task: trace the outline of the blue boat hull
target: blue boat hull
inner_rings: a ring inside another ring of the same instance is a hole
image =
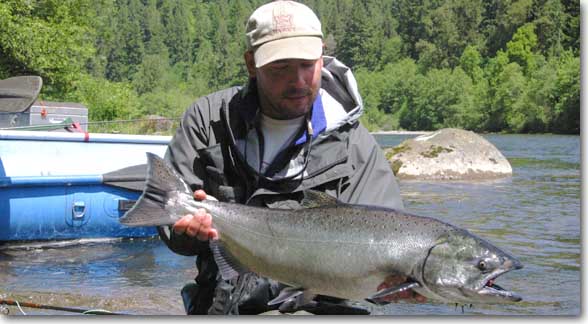
[[[130,176],[118,172],[146,163],[146,152],[164,155],[170,136],[151,136],[96,134],[70,134],[45,132],[5,131],[0,130],[0,242],[108,238],[150,237],[157,234],[155,227],[130,228],[122,225],[117,221],[133,204],[141,194],[142,181],[136,173]],[[145,172],[139,172],[143,177]]]
[[[104,185],[75,185],[73,186],[49,186],[10,188],[0,189],[0,220],[0,241],[60,240],[70,239],[115,237],[120,238],[153,236],[157,234],[155,228],[149,227],[130,228],[119,225],[118,218],[124,214],[126,207],[139,197],[139,192],[116,188]]]

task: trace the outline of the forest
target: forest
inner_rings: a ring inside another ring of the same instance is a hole
[[[361,121],[371,130],[433,130],[446,127],[456,127],[480,132],[580,134],[580,2],[564,0],[304,0],[321,19],[326,47],[326,55],[334,56],[353,69],[366,108]],[[253,0],[2,0],[0,4],[0,79],[21,75],[40,75],[44,83],[40,100],[80,102],[88,107],[90,121],[126,120],[155,116],[179,118],[190,103],[200,96],[231,86],[246,84],[247,76],[242,56],[245,49],[244,29],[247,19],[254,9],[267,1]]]

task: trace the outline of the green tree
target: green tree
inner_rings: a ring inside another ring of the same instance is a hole
[[[18,0],[11,0],[0,3],[0,78],[5,78],[16,75],[33,74],[41,76],[44,81],[43,92],[51,97],[58,97],[60,93],[70,91],[77,76],[84,70],[85,65],[95,52],[93,45],[93,34],[87,23],[93,17],[91,11],[87,9],[91,2],[82,0],[34,2]]]
[[[482,44],[482,38],[479,29],[482,19],[482,0],[449,0],[443,2],[437,7],[429,11],[423,20],[426,33],[426,38],[420,40],[417,44],[417,51],[419,51],[419,59],[424,55],[419,50],[418,44],[425,42],[435,46],[421,46],[427,53],[428,57],[435,57],[435,60],[427,59],[434,65],[429,67],[444,68],[448,67],[452,68],[457,65],[459,58],[465,47],[469,44],[474,46]]]
[[[152,92],[160,87],[163,75],[169,68],[166,61],[167,57],[160,55],[146,55],[143,60],[136,73],[132,82],[134,88],[139,95],[149,92]]]
[[[579,133],[580,6],[578,1],[558,0],[304,0],[320,17],[327,47],[325,54],[333,55],[353,68],[364,101],[365,113],[362,119],[371,130],[403,127],[416,130],[453,126],[479,131],[552,132]],[[268,0],[229,1],[189,0],[164,1],[160,0],[5,0],[0,3],[0,78],[26,74],[37,74],[44,78],[43,98],[49,100],[87,100],[92,110],[91,118],[109,119],[150,114],[177,116],[197,97],[228,86],[244,84],[247,77],[243,60],[245,23],[251,11]]]
[[[480,130],[479,126],[483,117],[480,107],[481,101],[479,98],[485,89],[483,82],[474,83],[468,74],[459,67],[456,67],[446,79],[450,84],[446,85],[446,90],[442,90],[447,94],[442,104],[447,108],[443,108],[442,116],[443,122],[442,127],[447,127],[462,128],[470,130]]]
[[[137,96],[129,83],[123,83],[111,82],[102,78],[96,78],[83,73],[75,83],[75,91],[64,94],[64,98],[69,101],[80,102],[85,104],[88,108],[90,121],[104,121],[130,118],[133,112],[138,110]]]
[[[108,63],[108,58],[111,51],[114,46],[114,42],[116,35],[116,28],[117,24],[116,17],[116,11],[115,0],[96,0],[88,11],[91,12],[94,19],[89,19],[87,23],[95,33],[94,41],[95,55],[89,59],[86,65],[88,73],[98,78],[102,78],[106,77],[106,67]]]
[[[497,56],[491,60],[488,65],[489,88],[487,100],[484,112],[486,122],[483,129],[494,132],[517,128],[523,118],[517,115],[516,112],[521,110],[524,105],[524,100],[527,92],[526,81],[522,68],[515,62],[509,62],[507,54],[501,51],[499,51]]]
[[[108,56],[108,62],[106,66],[106,76],[109,80],[118,82],[132,80],[132,79],[143,59],[144,54],[143,33],[141,26],[142,12],[142,8],[139,0],[119,0],[116,5],[118,10],[114,40]]]
[[[381,41],[384,36],[381,28],[377,24],[377,19],[368,19],[368,14],[368,10],[361,0],[354,0],[353,5],[354,10],[351,13],[343,33],[347,36],[337,41],[337,57],[350,66],[355,68],[364,67],[373,70],[379,67],[379,60],[381,52]]]
[[[190,87],[193,89],[194,93],[204,94],[208,89],[215,89],[216,85],[215,78],[215,69],[218,59],[210,41],[204,39],[199,45],[198,51],[197,51],[194,64],[191,65],[189,79]]]
[[[512,38],[512,40],[507,43],[507,49],[506,53],[508,56],[510,61],[518,63],[518,65],[522,67],[527,74],[536,68],[536,61],[534,52],[537,46],[537,37],[534,31],[534,24],[528,23],[519,28]]]
[[[492,57],[496,55],[499,50],[504,50],[506,44],[518,28],[530,20],[533,0],[487,0],[482,3],[484,4],[483,19],[480,27],[482,32],[486,39],[486,45],[482,53],[488,57]]]
[[[459,65],[467,75],[471,78],[474,83],[477,83],[482,80],[484,76],[483,71],[481,67],[482,63],[482,57],[476,46],[470,45],[464,49],[459,61]]]
[[[568,15],[563,27],[565,36],[563,39],[563,48],[573,51],[576,56],[579,52],[580,46],[580,1],[570,0],[562,0],[564,7],[564,12]]]
[[[550,125],[551,130],[558,133],[563,133],[580,134],[580,58],[574,55],[572,51],[565,51],[562,55],[558,64],[557,77],[553,94],[554,101],[553,114]]]
[[[403,58],[402,49],[404,47],[402,41],[401,37],[396,35],[391,37],[384,40],[380,57],[380,66],[383,67],[388,64],[397,62]]]
[[[160,11],[157,7],[157,0],[148,0],[145,6],[142,27],[144,34],[143,41],[145,45],[145,55],[162,55],[167,57],[169,55],[164,41],[165,37],[165,32]]]
[[[177,0],[179,1],[164,1],[160,9],[165,37],[164,42],[168,49],[170,61],[170,67],[180,62],[191,63],[192,61],[192,34],[190,26],[189,11],[184,1]]]
[[[381,81],[384,85],[380,95],[381,99],[378,108],[383,111],[389,114],[398,114],[403,107],[407,109],[414,107],[414,100],[418,94],[417,91],[418,83],[422,81],[422,76],[418,72],[417,64],[412,59],[406,58],[396,63],[386,65],[382,71]]]
[[[395,20],[399,22],[397,33],[401,37],[405,47],[402,51],[414,60],[418,60],[419,56],[419,52],[416,46],[417,42],[422,39],[427,39],[426,27],[423,23],[424,18],[432,5],[432,1],[426,0],[399,0],[392,3],[391,14]]]
[[[383,112],[379,109],[381,98],[385,90],[385,77],[383,73],[375,72],[371,72],[364,68],[358,68],[354,73],[357,81],[359,90],[361,94],[364,108],[364,113],[361,118],[361,120],[368,129],[371,130],[385,129],[386,126],[392,130],[394,125],[383,125],[392,121],[389,121],[390,115]]]
[[[458,113],[462,113],[468,110],[468,101],[464,100],[463,94],[468,92],[471,87],[471,81],[464,72],[460,69],[453,71],[449,69],[431,69],[418,85],[418,92],[416,98],[414,98],[414,119],[410,122],[411,129],[420,130],[433,130],[445,127],[457,127],[460,117]]]

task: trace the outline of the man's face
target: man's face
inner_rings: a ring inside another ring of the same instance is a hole
[[[271,62],[259,68],[255,68],[252,52],[250,55],[245,55],[250,77],[255,77],[257,81],[258,92],[262,111],[265,115],[277,119],[292,119],[306,114],[310,109],[318,93],[321,83],[321,71],[323,64],[322,58],[315,60],[288,59]]]

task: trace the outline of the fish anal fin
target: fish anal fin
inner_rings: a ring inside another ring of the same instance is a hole
[[[400,285],[391,287],[385,288],[379,291],[375,294],[367,298],[367,300],[373,303],[378,304],[378,299],[405,291],[409,289],[421,287],[421,285],[417,282],[408,282]]]
[[[240,264],[234,257],[229,254],[223,246],[220,240],[215,239],[209,241],[210,246],[213,256],[218,268],[221,275],[224,280],[229,280],[235,278],[241,274],[250,272]]]

